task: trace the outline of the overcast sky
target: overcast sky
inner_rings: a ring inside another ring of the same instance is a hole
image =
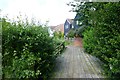
[[[43,23],[44,23],[48,20],[49,20],[49,24],[47,25],[57,25],[65,22],[66,18],[74,18],[76,13],[70,12],[68,11],[71,10],[71,7],[66,5],[66,3],[68,3],[73,0],[0,0],[0,8],[2,11],[2,15],[8,14],[9,18],[14,18],[12,17],[16,18],[15,17],[20,14],[19,13],[20,11],[22,15],[26,15],[25,14],[30,18],[34,17],[35,18],[38,20],[39,20]]]

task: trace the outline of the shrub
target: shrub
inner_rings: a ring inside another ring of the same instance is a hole
[[[93,54],[101,59],[104,63],[105,70],[108,76],[111,77],[116,78],[120,78],[120,47],[119,49],[120,43],[120,25],[119,20],[120,20],[119,16],[120,18],[119,12],[120,14],[120,7],[119,3],[108,3],[102,4],[96,3],[96,5],[102,6],[102,8],[98,8],[94,13],[95,14],[98,16],[95,16],[97,20],[94,21],[94,24],[92,24],[93,28],[91,26],[91,28],[86,30],[84,34],[84,40],[83,38],[84,47],[86,50],[88,52],[92,54]],[[101,14],[96,14],[99,13]]]
[[[94,28],[90,27],[89,26],[83,34],[84,34],[83,43],[83,45],[85,49],[88,53],[92,53],[92,52],[95,47],[94,46],[95,43],[94,39],[95,41],[94,37],[95,39],[94,32]]]
[[[87,28],[84,24],[84,26],[80,26],[76,31],[75,33],[79,35],[81,37],[83,37],[83,34],[86,28]]]
[[[31,26],[30,28],[28,24],[27,27],[23,24],[19,23],[13,23],[7,22],[5,18],[3,18],[2,21],[2,33],[3,31],[2,40],[2,46],[3,52],[2,50],[3,60],[3,78],[38,78],[42,77],[43,78],[48,78],[54,67],[54,63],[56,56],[55,54],[56,48],[59,45],[56,45],[57,43],[53,41],[53,39],[49,37],[49,35],[46,29],[41,26],[39,26],[33,25],[35,26],[29,25]]]
[[[70,29],[67,35],[67,37],[72,38],[75,36],[75,30],[74,29]]]
[[[54,38],[59,38],[60,39],[64,38],[64,34],[63,33],[59,31],[60,32],[54,32]]]

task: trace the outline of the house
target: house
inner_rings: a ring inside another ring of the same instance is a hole
[[[64,33],[64,24],[60,24],[56,26],[52,26],[50,27],[53,32],[59,32],[59,31],[63,33]]]
[[[90,25],[88,21],[87,20],[86,18],[85,20],[85,15],[82,13],[77,13],[74,19],[74,20],[73,24],[76,30],[75,32],[76,36],[84,37],[83,36],[83,34],[82,34],[84,30],[85,30],[87,26],[85,25]]]
[[[66,19],[65,23],[64,24],[64,36],[66,37],[69,31],[69,30],[73,28],[74,30],[78,30],[76,29],[80,28],[81,24],[82,26],[82,21],[81,23],[79,19],[81,18],[82,14],[76,14],[75,18],[73,19]]]
[[[51,30],[51,31],[55,32],[55,28],[58,26],[49,26]]]
[[[73,19],[66,19],[65,23],[64,24],[64,36],[66,37],[68,33],[71,28],[74,28],[73,21]]]
[[[60,24],[56,26],[55,29],[56,32],[60,32],[64,33],[64,24]]]
[[[77,29],[80,27],[78,26],[82,24],[79,22],[80,16],[81,15],[77,14],[76,15],[73,22],[74,28]]]

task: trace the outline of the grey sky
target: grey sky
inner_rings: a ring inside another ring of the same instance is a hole
[[[73,0],[0,0],[0,8],[2,11],[2,15],[4,15],[8,14],[8,17],[11,18],[17,18],[15,17],[19,15],[19,13],[20,11],[22,15],[26,15],[25,14],[30,18],[34,17],[35,18],[38,20],[39,20],[43,23],[44,23],[48,20],[50,21],[48,25],[57,25],[63,23],[64,23],[66,18],[74,18],[76,13],[70,12],[68,11],[71,10],[71,7],[66,5],[66,3],[68,3]]]

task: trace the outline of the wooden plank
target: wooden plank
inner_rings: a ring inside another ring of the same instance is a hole
[[[60,62],[57,67],[60,67],[56,69],[60,69],[56,71],[59,71],[55,73],[58,75],[56,76],[53,77],[62,78],[104,78],[101,74],[101,70],[102,70],[99,64],[100,64],[98,60],[97,62],[97,58],[95,58],[92,56],[84,52],[82,48],[77,47],[73,46],[68,46],[66,50],[58,59],[59,63]]]

